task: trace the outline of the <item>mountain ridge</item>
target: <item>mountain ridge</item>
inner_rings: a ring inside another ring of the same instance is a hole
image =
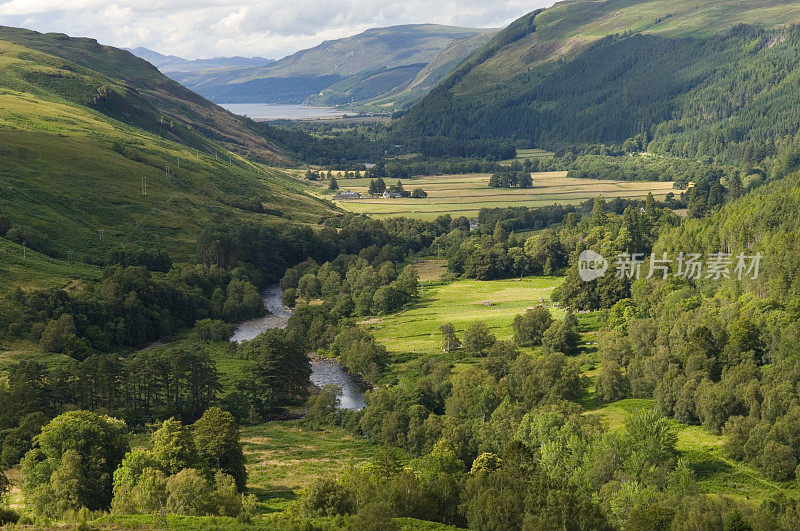
[[[467,28],[430,24],[411,24],[381,28],[372,28],[353,36],[326,41],[312,48],[301,50],[266,66],[218,69],[195,72],[173,73],[174,79],[212,100],[222,103],[293,103],[314,102],[318,104],[337,105],[351,104],[372,99],[401,88],[415,79],[426,65],[437,60],[437,55],[459,40],[486,33],[494,33],[495,29]],[[479,39],[460,43],[473,43],[456,58],[460,59],[482,43]]]

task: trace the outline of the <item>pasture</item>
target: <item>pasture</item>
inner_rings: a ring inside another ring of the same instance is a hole
[[[473,321],[485,321],[492,331],[499,339],[510,340],[513,336],[512,323],[515,316],[523,312],[529,307],[538,305],[541,301],[549,305],[551,291],[564,280],[560,277],[530,277],[521,279],[488,281],[464,280],[438,285],[424,285],[418,301],[408,310],[382,318],[369,320],[363,323],[391,353],[439,353],[441,338],[439,327],[446,322],[452,322],[458,334],[462,334]],[[563,310],[553,309],[554,317],[563,317]]]
[[[352,212],[368,214],[379,218],[383,217],[402,216],[423,219],[433,219],[441,215],[476,217],[481,208],[512,207],[538,207],[555,204],[577,204],[599,195],[609,199],[617,197],[630,198],[645,198],[650,191],[658,199],[662,199],[673,190],[671,182],[634,182],[568,178],[565,172],[533,173],[533,189],[497,189],[488,187],[490,174],[441,175],[412,178],[403,181],[404,188],[409,191],[418,188],[424,189],[428,195],[426,199],[403,198],[386,199],[368,197],[369,179],[338,179],[339,189],[362,193],[363,199],[334,201],[339,207]],[[395,185],[394,181],[386,179],[387,185]],[[327,181],[322,181],[320,187],[327,186]],[[332,193],[326,191],[330,199]]]

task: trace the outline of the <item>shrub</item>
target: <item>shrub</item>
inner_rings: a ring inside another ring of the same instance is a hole
[[[305,490],[300,500],[300,506],[303,513],[309,517],[314,517],[349,514],[353,512],[354,502],[352,495],[344,486],[331,477],[323,476],[314,480]]]
[[[212,490],[206,478],[197,469],[187,468],[168,478],[166,483],[167,497],[167,511],[171,513],[190,516],[201,516],[209,514]]]
[[[203,319],[195,323],[194,330],[198,338],[203,341],[227,341],[231,336],[235,327],[220,320],[210,319]]]

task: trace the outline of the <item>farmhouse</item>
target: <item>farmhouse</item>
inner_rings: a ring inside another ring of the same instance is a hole
[[[336,199],[361,199],[362,197],[359,192],[345,191],[341,191],[336,193],[334,197]]]
[[[395,198],[400,198],[409,197],[410,193],[405,191],[397,192],[391,192],[387,190],[383,192],[382,197],[386,199]]]

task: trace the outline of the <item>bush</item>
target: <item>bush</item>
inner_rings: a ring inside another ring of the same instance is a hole
[[[300,500],[300,508],[307,517],[314,517],[349,514],[353,512],[355,504],[351,493],[341,484],[331,477],[327,476],[317,477],[305,490]]]
[[[548,309],[540,306],[534,309],[527,310],[524,314],[516,316],[513,322],[514,335],[514,339],[517,344],[521,346],[541,345],[543,333],[552,325],[553,321],[552,317]]]
[[[73,316],[69,314],[65,314],[56,319],[51,319],[46,326],[42,333],[40,342],[44,350],[51,352],[60,353],[63,351],[68,338],[76,334],[76,329]]]
[[[232,335],[235,327],[220,320],[208,319],[204,319],[196,322],[194,328],[195,333],[200,340],[207,341],[227,341]]]
[[[214,477],[214,489],[210,496],[209,509],[212,514],[220,516],[238,517],[243,512],[243,501],[235,480],[230,475],[217,471]]]
[[[369,502],[359,511],[354,520],[354,528],[363,531],[390,531],[399,529],[399,526],[392,520],[390,507],[385,502]]]
[[[577,320],[573,314],[569,313],[564,319],[553,323],[544,333],[542,339],[542,343],[546,352],[561,352],[569,356],[577,355],[580,337],[577,330]]]
[[[339,401],[342,391],[340,387],[335,384],[326,384],[318,395],[313,400],[305,419],[311,423],[322,424],[328,422],[338,409]]]
[[[496,338],[489,329],[488,325],[481,321],[476,321],[470,324],[464,335],[464,347],[467,353],[471,355],[481,355],[496,342]]]
[[[4,526],[10,524],[17,524],[21,516],[12,509],[0,507],[0,526]]]
[[[210,506],[212,490],[206,478],[197,469],[187,468],[168,478],[166,483],[167,495],[167,511],[171,513],[190,516],[202,516],[210,513]]]

